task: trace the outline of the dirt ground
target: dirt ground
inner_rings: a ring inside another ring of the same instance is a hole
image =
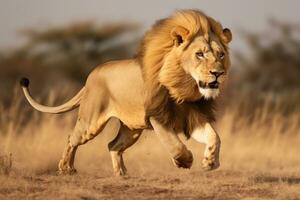
[[[134,174],[119,178],[99,172],[93,173],[81,173],[71,176],[59,176],[54,173],[48,173],[36,175],[30,174],[13,174],[7,177],[0,177],[0,199],[81,199],[85,200],[100,199],[196,199],[221,199],[219,200],[229,199],[300,199],[300,176],[285,176],[258,174],[238,171],[218,170],[214,172],[206,172],[190,170],[183,170],[178,173],[157,174],[151,173],[142,175]]]

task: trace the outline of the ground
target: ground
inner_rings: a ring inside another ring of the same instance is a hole
[[[81,199],[86,200],[91,199],[137,199],[141,200],[146,199],[218,199],[222,200],[227,199],[300,199],[300,178],[294,177],[276,176],[235,171],[219,170],[212,172],[206,173],[202,171],[193,171],[185,170],[176,174],[154,174],[139,176],[141,175],[131,175],[119,178],[99,173],[92,174],[82,173],[72,176],[59,176],[54,173],[41,174],[37,175],[14,174],[7,177],[1,176],[0,199]]]

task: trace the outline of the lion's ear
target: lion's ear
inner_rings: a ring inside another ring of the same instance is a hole
[[[223,30],[224,40],[227,44],[228,43],[232,40],[232,34],[230,30],[231,29],[226,28],[224,29]]]
[[[171,32],[171,36],[175,42],[175,45],[178,46],[186,40],[189,32],[188,30],[180,26],[173,28]]]

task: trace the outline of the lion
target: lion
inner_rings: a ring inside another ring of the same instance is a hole
[[[215,121],[214,112],[214,102],[226,80],[230,63],[228,43],[232,40],[231,31],[199,10],[178,10],[170,16],[155,23],[151,29],[145,34],[136,57],[126,60],[108,62],[95,68],[88,77],[85,85],[74,98],[59,106],[53,107],[42,105],[35,101],[29,93],[29,80],[25,78],[21,79],[21,85],[26,98],[30,104],[38,111],[57,114],[66,112],[79,107],[78,118],[73,133],[69,137],[61,159],[58,165],[59,172],[63,174],[71,174],[75,172],[74,163],[75,154],[78,147],[91,140],[103,130],[109,120],[113,118],[118,119],[120,126],[117,135],[108,145],[112,160],[113,170],[116,175],[125,175],[127,171],[123,159],[123,152],[138,140],[143,130],[152,128],[170,154],[174,164],[178,167],[185,168],[191,168],[193,161],[193,155],[178,137],[179,133],[195,139],[198,142],[206,144],[202,166],[206,170],[212,170],[219,167],[219,155],[221,140],[211,124]]]

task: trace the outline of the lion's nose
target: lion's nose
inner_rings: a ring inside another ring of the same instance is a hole
[[[224,71],[210,71],[211,75],[212,74],[217,78],[223,74],[224,74]]]

